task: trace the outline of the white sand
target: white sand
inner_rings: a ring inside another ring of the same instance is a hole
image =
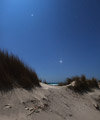
[[[5,94],[1,93],[0,94],[0,120],[100,120],[100,112],[96,107],[97,105],[97,107],[100,106],[100,90],[94,90],[93,92],[89,92],[82,95],[79,94],[72,91],[66,87],[54,86],[52,86],[41,83],[42,88],[38,88],[31,90],[33,91],[29,91],[22,89],[15,89]]]

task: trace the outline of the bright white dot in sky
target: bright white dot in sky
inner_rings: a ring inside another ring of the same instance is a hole
[[[63,61],[62,60],[58,61],[62,64]]]
[[[32,12],[31,16],[33,17],[34,16]]]

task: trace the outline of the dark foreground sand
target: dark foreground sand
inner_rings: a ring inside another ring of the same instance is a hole
[[[72,91],[66,87],[54,86],[44,85],[46,84],[41,83],[42,88],[36,88],[35,90],[29,91],[22,89],[15,89],[5,94],[4,93],[0,93],[0,120],[100,120],[100,109],[99,111],[100,105],[100,90],[94,90],[93,92],[89,92],[82,95],[79,94]]]

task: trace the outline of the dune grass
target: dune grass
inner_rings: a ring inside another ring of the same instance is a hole
[[[61,83],[59,83],[59,86],[69,85],[70,84],[74,81],[75,83],[73,87],[73,90],[80,92],[81,91],[88,91],[93,88],[99,88],[99,85],[97,80],[95,79],[97,78],[93,78],[90,80],[86,79],[85,75],[80,76],[82,77],[76,76],[75,77],[66,79],[66,81]]]
[[[34,87],[35,86],[40,86],[38,77],[36,73],[30,68],[23,63],[20,59],[12,54],[8,54],[8,52],[2,51],[0,49],[0,90],[7,90],[11,89],[15,87],[21,87],[26,89],[30,89]]]

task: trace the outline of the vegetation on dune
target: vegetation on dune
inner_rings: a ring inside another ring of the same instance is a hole
[[[44,80],[43,83],[48,84],[46,80]]]
[[[59,83],[59,86],[69,85],[70,84],[74,81],[75,84],[74,84],[73,88],[74,90],[79,92],[80,91],[87,91],[91,89],[92,88],[99,88],[99,85],[97,80],[95,79],[97,78],[92,78],[91,80],[85,79],[87,78],[83,75],[80,77],[76,76],[76,77],[66,79],[66,81],[61,83]]]
[[[19,58],[11,54],[8,54],[8,52],[5,52],[0,50],[0,90],[8,90],[13,88],[14,87],[22,87],[26,89],[30,89],[34,87],[35,86],[40,86],[38,77],[36,73],[30,68],[27,66],[21,61],[20,60]]]
[[[8,52],[5,52],[0,50],[0,90],[9,90],[15,87],[21,87],[27,89],[31,89],[35,86],[40,86],[39,82],[41,81],[42,82],[41,80],[39,80],[37,75],[32,69],[27,66],[17,57],[11,54],[8,54]],[[73,82],[75,83],[73,87],[74,90],[77,91],[83,91],[90,90],[92,88],[99,88],[99,84],[97,83],[100,83],[100,82],[99,82],[94,78],[90,79],[92,80],[85,79],[87,78],[83,75],[80,77],[77,76],[72,78],[67,78],[65,82],[63,82],[59,83],[59,86],[68,85],[72,83]],[[45,79],[43,82],[46,84],[48,84]]]

